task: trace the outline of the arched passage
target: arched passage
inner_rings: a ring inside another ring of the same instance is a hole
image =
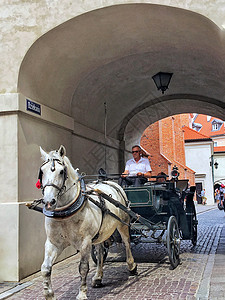
[[[96,10],[82,15],[68,21],[48,32],[33,44],[27,53],[21,65],[18,82],[18,91],[23,94],[71,117],[78,123],[97,132],[104,132],[104,110],[103,103],[107,102],[108,111],[107,126],[108,135],[113,138],[118,139],[121,129],[126,122],[127,116],[135,112],[140,105],[148,106],[158,100],[159,94],[155,87],[151,77],[159,71],[173,71],[174,75],[167,94],[171,101],[167,102],[172,114],[174,109],[181,113],[187,111],[187,100],[181,99],[192,99],[192,104],[197,108],[199,99],[208,103],[208,108],[211,113],[210,103],[220,107],[220,118],[223,113],[225,68],[224,67],[224,34],[215,24],[205,17],[187,10],[158,5],[146,4],[131,4],[129,5],[118,5]],[[172,99],[178,100],[173,103]]]
[[[127,115],[124,119],[119,131],[118,135],[119,141],[126,141],[126,148],[129,149],[131,145],[139,142],[141,135],[147,126],[159,120],[172,115],[183,113],[198,112],[196,113],[208,114],[216,116],[222,119],[224,118],[224,104],[223,102],[213,98],[203,97],[199,95],[188,95],[181,94],[179,95],[169,95],[163,96],[147,102],[137,107]]]

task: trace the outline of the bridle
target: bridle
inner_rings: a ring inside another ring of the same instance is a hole
[[[44,206],[41,210],[35,206],[31,207],[32,209],[43,212],[44,215],[51,218],[65,218],[70,216],[74,214],[81,208],[82,208],[84,203],[86,199],[85,194],[85,185],[84,181],[83,176],[79,175],[77,192],[75,196],[69,203],[62,207],[56,208],[52,211],[48,211]],[[55,164],[56,162],[63,166],[64,168],[60,173],[64,176],[63,181],[63,183],[61,187],[58,186],[53,183],[47,183],[46,185],[42,186],[42,179],[43,173],[42,168],[43,166],[51,161],[49,158],[46,162],[44,162],[40,168],[38,178],[40,181],[42,192],[43,196],[44,195],[44,191],[47,186],[51,186],[58,190],[58,194],[57,197],[60,197],[69,191],[72,187],[76,185],[75,181],[70,187],[66,189],[65,183],[68,177],[67,174],[67,168],[64,163],[65,162],[61,162],[61,160],[57,159],[52,159],[51,169],[52,172],[56,171],[55,170]],[[42,204],[44,199],[40,199]]]
[[[59,163],[60,165],[64,166],[64,169],[61,171],[63,175],[63,182],[61,187],[58,186],[53,183],[48,183],[43,186],[42,183],[42,178],[43,174],[42,167],[46,164],[50,162],[49,158],[46,162],[44,162],[40,168],[39,173],[38,180],[39,178],[41,185],[42,193],[44,196],[44,191],[47,186],[51,186],[59,191],[57,197],[62,196],[66,189],[65,183],[68,177],[67,176],[67,168],[63,162],[62,162],[58,159],[52,159],[51,171],[54,172],[55,170],[55,162]]]

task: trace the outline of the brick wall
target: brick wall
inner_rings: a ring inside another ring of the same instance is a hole
[[[159,139],[160,130],[159,129],[159,122],[156,122],[147,128],[144,132],[141,139],[141,146],[149,152],[150,154],[149,158],[152,170],[152,175],[156,175],[161,171],[167,174],[168,174],[168,160],[161,155]]]
[[[175,164],[178,167],[180,175],[179,179],[189,179],[190,185],[195,185],[195,180],[194,171],[188,168],[185,164],[185,154],[184,137],[184,133],[182,127],[184,125],[189,126],[190,120],[190,114],[183,114],[169,117],[161,120],[147,127],[143,134],[141,138],[141,146],[145,149],[150,153],[149,159],[151,164],[152,170],[152,175],[156,175],[160,172],[163,172],[169,175],[170,171]]]

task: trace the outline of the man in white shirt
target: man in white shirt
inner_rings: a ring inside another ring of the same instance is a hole
[[[125,168],[125,170],[121,176],[119,183],[121,186],[128,185],[141,186],[148,181],[146,180],[151,177],[151,174],[152,170],[148,159],[141,156],[142,150],[139,145],[136,145],[132,147],[132,152],[133,158],[127,161]]]

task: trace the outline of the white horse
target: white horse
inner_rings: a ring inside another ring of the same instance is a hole
[[[124,212],[107,201],[102,201],[98,194],[93,191],[99,189],[124,205],[126,205],[127,198],[122,188],[115,183],[111,181],[87,184],[86,192],[82,191],[82,182],[77,171],[72,166],[69,160],[65,155],[66,151],[64,147],[60,146],[59,150],[53,151],[46,153],[41,147],[40,149],[44,162],[40,169],[40,180],[43,196],[45,219],[45,226],[47,237],[45,248],[45,257],[41,269],[43,280],[45,299],[56,299],[51,284],[51,274],[52,266],[56,258],[64,249],[70,245],[74,246],[75,249],[80,251],[81,259],[80,258],[79,270],[81,278],[81,285],[76,299],[87,299],[87,287],[86,280],[89,269],[89,260],[92,244],[96,245],[97,251],[97,265],[96,272],[92,280],[92,284],[95,288],[101,285],[103,274],[103,259],[102,246],[97,247],[110,237],[117,228],[120,233],[126,248],[126,252],[128,268],[131,274],[135,274],[137,267],[132,255],[130,247],[129,227],[125,224],[129,224],[129,216]],[[104,214],[100,208],[95,204],[88,197],[101,204],[121,219],[124,223],[121,222],[107,213]]]

